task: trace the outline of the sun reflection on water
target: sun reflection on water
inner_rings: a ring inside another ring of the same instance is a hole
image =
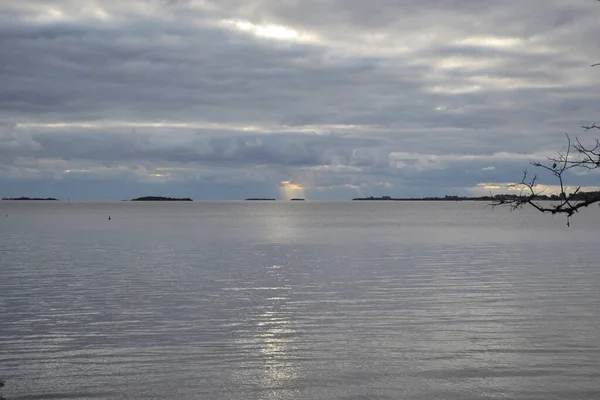
[[[257,313],[250,316],[245,323],[245,336],[238,341],[238,345],[246,349],[248,356],[248,368],[252,371],[250,376],[241,377],[246,385],[250,384],[257,389],[263,392],[264,398],[280,399],[283,394],[282,390],[288,391],[295,386],[294,381],[298,379],[298,372],[294,360],[296,333],[292,321],[288,294],[291,288],[287,283],[286,268],[282,265],[269,265],[264,268],[265,276],[260,282],[255,282],[256,287],[247,289],[256,289],[257,295],[264,297],[258,303],[256,309]]]

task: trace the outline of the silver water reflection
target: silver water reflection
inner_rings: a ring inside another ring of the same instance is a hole
[[[596,399],[600,391],[600,304],[597,238],[600,216],[593,208],[567,228],[563,220],[526,211],[513,213],[487,209],[480,203],[241,203],[28,203],[2,202],[0,235],[0,376],[8,382],[4,395],[11,399],[401,399],[507,399]]]

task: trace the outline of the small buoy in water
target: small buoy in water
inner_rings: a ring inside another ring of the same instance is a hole
[[[109,214],[108,219],[109,220],[111,220],[111,216]]]

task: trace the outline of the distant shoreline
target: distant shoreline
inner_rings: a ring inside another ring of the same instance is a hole
[[[491,201],[494,199],[490,197],[460,197],[456,196],[436,197],[410,198],[394,198],[387,196],[381,197],[373,197],[353,198],[352,201]]]
[[[372,196],[352,199],[354,201],[488,201],[490,202],[500,200],[515,200],[521,197],[515,194],[499,194],[492,196],[487,196],[471,197],[446,195],[445,197],[434,197],[412,198],[393,198],[389,196],[375,197]],[[593,198],[600,197],[600,192],[596,191],[591,192],[580,192],[569,198],[569,200],[576,201],[584,201]],[[560,201],[564,199],[556,195],[537,195],[532,199],[539,201]]]

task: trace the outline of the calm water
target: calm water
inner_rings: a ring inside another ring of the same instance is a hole
[[[481,203],[278,202],[184,203],[139,203],[0,202],[0,376],[8,383],[3,394],[11,399],[545,399],[600,399],[600,249],[599,244],[600,210],[594,207],[577,216],[569,229],[563,219],[524,211],[491,210]]]

